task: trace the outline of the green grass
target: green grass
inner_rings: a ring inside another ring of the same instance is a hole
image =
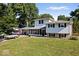
[[[68,56],[77,56],[78,55],[79,57],[79,40],[67,40],[55,38],[48,38],[42,37],[44,38],[40,37],[20,37],[15,39],[14,39],[2,42],[0,42],[0,55],[4,56],[7,55],[8,56],[9,55],[13,56],[11,55],[16,56],[65,56],[63,55]]]

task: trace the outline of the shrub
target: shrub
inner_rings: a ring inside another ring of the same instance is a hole
[[[70,37],[69,40],[78,40],[78,38],[74,37]]]

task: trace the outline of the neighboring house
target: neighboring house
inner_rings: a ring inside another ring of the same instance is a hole
[[[35,26],[33,27],[29,27],[21,28],[22,32],[22,34],[26,34],[35,35],[39,35],[44,36],[45,35],[55,37],[68,37],[72,36],[72,24],[74,24],[70,21],[55,21],[52,19],[48,19],[50,18],[46,19],[48,18],[44,18],[40,19],[36,19],[35,22]]]

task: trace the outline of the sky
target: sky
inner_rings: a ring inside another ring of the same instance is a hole
[[[75,10],[75,9],[79,8],[79,3],[37,3],[36,6],[37,6],[39,10],[39,14],[44,14],[45,13],[50,14],[55,18],[53,19],[57,20],[57,16],[61,15],[70,16],[70,12]]]

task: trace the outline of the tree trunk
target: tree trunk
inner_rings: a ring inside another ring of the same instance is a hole
[[[29,27],[29,22],[27,20],[27,27]]]
[[[31,27],[31,21],[29,21],[31,20],[27,21],[27,27]]]

